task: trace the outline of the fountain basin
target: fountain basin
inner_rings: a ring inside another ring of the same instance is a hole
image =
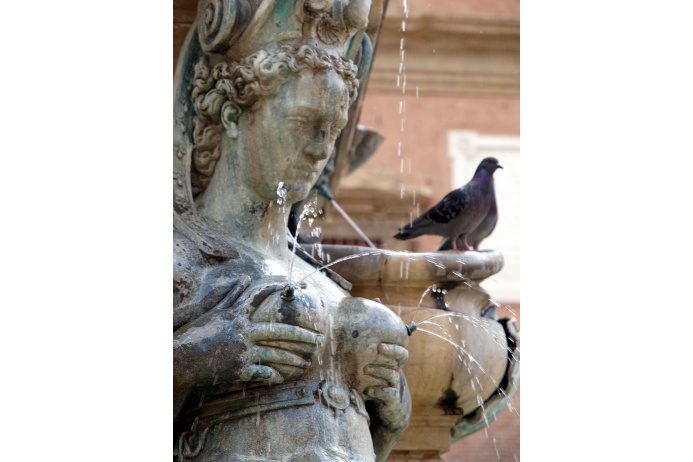
[[[493,419],[478,412],[497,391],[508,371],[508,340],[505,330],[494,314],[495,303],[490,294],[478,284],[504,267],[501,252],[491,250],[476,252],[442,251],[430,253],[395,252],[356,246],[323,245],[322,249],[325,262],[359,254],[363,256],[336,263],[329,267],[353,284],[351,295],[379,300],[408,323],[415,322],[418,328],[412,333],[408,347],[409,359],[403,368],[411,392],[413,408],[410,425],[396,445],[391,457],[397,460],[397,454],[427,453],[440,455],[449,450],[452,429],[454,441],[484,427]],[[475,414],[477,424],[471,427],[466,421]],[[478,425],[479,415],[484,421]]]

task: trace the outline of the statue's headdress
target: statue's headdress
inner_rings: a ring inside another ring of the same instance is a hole
[[[222,55],[230,59],[239,59],[271,44],[289,41],[311,41],[320,48],[353,61],[358,53],[368,24],[371,7],[371,0],[204,0],[199,2],[196,26],[201,47],[205,53]]]

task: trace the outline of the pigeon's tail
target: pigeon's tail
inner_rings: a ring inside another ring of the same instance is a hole
[[[401,240],[407,240],[418,236],[418,234],[413,233],[411,228],[406,227],[402,227],[399,232],[393,236],[393,238]]]
[[[398,233],[392,237],[401,240],[406,240],[418,237],[422,235],[430,233],[431,221],[427,216],[424,215],[405,225],[400,228]]]
[[[425,230],[419,227],[418,227],[415,222],[413,227],[410,225],[406,225],[400,228],[399,232],[392,237],[400,240],[406,240],[418,237],[425,233]]]

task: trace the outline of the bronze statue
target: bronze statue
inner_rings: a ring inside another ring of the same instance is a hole
[[[358,91],[357,67],[346,57],[363,39],[370,1],[245,2],[201,1],[197,21],[187,41],[177,73],[174,130],[174,451],[177,460],[214,461],[262,460],[291,461],[383,461],[410,419],[412,402],[401,368],[407,358],[408,329],[400,318],[376,301],[348,296],[348,283],[298,257],[286,235],[290,206],[306,199],[332,153],[336,140],[348,120],[348,108]]]

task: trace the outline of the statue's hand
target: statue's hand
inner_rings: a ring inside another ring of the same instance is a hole
[[[174,333],[174,388],[180,389],[183,396],[194,387],[207,394],[227,392],[239,388],[246,383],[272,385],[300,378],[310,366],[322,343],[323,335],[304,326],[288,324],[271,313],[286,311],[273,285],[256,286],[231,302],[223,301],[216,307]],[[297,303],[306,299],[297,297]]]
[[[269,322],[250,322],[247,327],[247,337],[249,341],[249,347],[245,354],[246,365],[241,374],[240,381],[265,383],[272,385],[300,378],[310,366],[323,341],[323,335],[298,326]]]
[[[411,400],[404,376],[400,370],[408,358],[408,351],[403,347],[397,344],[381,343],[377,347],[378,354],[375,360],[364,367],[364,372],[368,380],[369,385],[365,388],[364,393],[367,397],[367,401],[373,401],[376,405],[378,418],[387,428],[396,429],[399,425],[407,425],[411,411]]]

